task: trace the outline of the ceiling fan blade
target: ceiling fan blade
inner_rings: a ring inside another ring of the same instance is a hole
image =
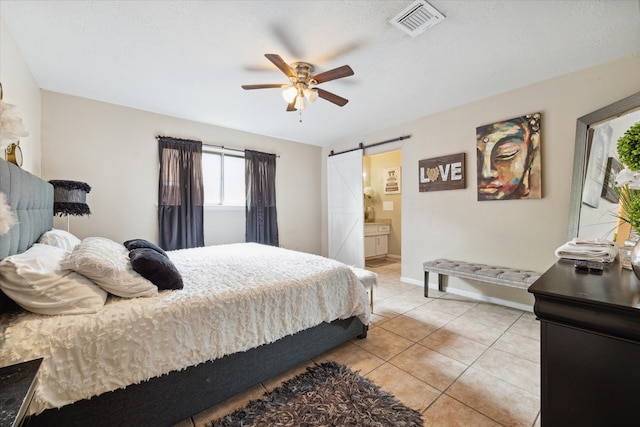
[[[251,85],[242,85],[242,88],[246,90],[258,89],[273,88],[279,88],[287,86],[288,85],[278,84],[255,84]]]
[[[299,36],[286,19],[271,24],[270,28],[275,38],[285,49],[289,57],[299,58],[307,55],[304,51],[300,49],[299,42],[300,44]]]
[[[293,69],[277,54],[265,54],[265,57],[268,59],[278,68],[286,75],[291,78],[296,78],[297,76]]]
[[[297,111],[295,107],[296,98],[294,98],[292,102],[288,104],[286,111],[290,112],[293,111]]]
[[[341,107],[347,104],[348,100],[332,93],[322,89],[318,88],[313,89],[318,91],[318,96],[337,105]]]
[[[345,66],[340,67],[330,70],[324,72],[310,77],[310,80],[315,80],[316,84],[318,84],[337,79],[349,76],[354,75],[353,70],[347,65],[343,65]]]

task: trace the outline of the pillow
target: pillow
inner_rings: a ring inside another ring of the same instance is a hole
[[[0,287],[4,293],[24,309],[36,313],[50,315],[95,313],[106,303],[107,293],[84,276],[72,271],[63,269],[61,263],[69,253],[63,249],[53,246],[36,243],[23,253],[7,257],[0,262]]]
[[[150,248],[138,248],[130,251],[129,255],[133,269],[141,275],[156,285],[160,291],[168,289],[174,290],[183,288],[183,283],[181,275],[175,266],[169,258]]]
[[[89,237],[81,241],[61,264],[62,268],[66,268],[81,274],[90,279],[104,290],[114,295],[126,298],[139,297],[145,297],[157,295],[157,287],[132,269],[127,250],[124,246],[109,239],[100,237]]]
[[[166,257],[168,257],[166,253],[163,249],[156,245],[144,239],[133,239],[124,242],[125,247],[130,250],[141,248],[147,248],[152,249],[156,251]]]
[[[58,247],[64,249],[69,252],[73,250],[75,246],[81,243],[81,240],[74,235],[66,231],[58,229],[51,229],[40,236],[38,243],[45,244]]]

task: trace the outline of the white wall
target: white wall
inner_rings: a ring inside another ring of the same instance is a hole
[[[17,106],[17,112],[30,136],[19,139],[24,159],[22,168],[40,177],[41,171],[41,137],[40,133],[41,113],[41,100],[39,87],[33,77],[29,68],[23,59],[13,38],[1,17],[0,20],[0,79],[3,89],[3,101]],[[4,159],[4,151],[0,156]]]
[[[330,150],[339,151],[355,147],[362,141],[365,145],[409,134],[411,138],[391,146],[402,145],[402,276],[404,281],[419,284],[423,279],[422,262],[433,259],[446,258],[535,270],[543,272],[556,261],[554,250],[566,240],[576,122],[577,118],[634,93],[640,91],[640,54],[488,98],[374,133],[366,135],[323,149],[323,184],[326,179],[326,157]],[[478,126],[534,112],[542,112],[542,129],[541,142],[543,199],[477,202],[475,131]],[[423,193],[418,191],[418,160],[462,152],[466,155],[466,189]],[[530,305],[534,299],[524,291],[481,284],[450,278],[449,285],[461,291],[473,292]]]
[[[313,146],[237,131],[48,91],[42,91],[42,174],[45,179],[67,179],[87,182],[93,188],[86,198],[93,214],[90,217],[71,217],[71,231],[81,237],[100,235],[121,241],[136,237],[157,241],[158,144],[154,136],[164,135],[197,140],[237,148],[245,148],[274,153],[280,156],[277,160],[276,187],[279,229],[281,246],[317,254],[321,253],[320,148]],[[206,244],[227,243],[238,238],[244,242],[244,211],[205,211]],[[66,229],[66,220],[56,219],[54,226]]]

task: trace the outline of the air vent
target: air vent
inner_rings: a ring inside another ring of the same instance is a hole
[[[392,19],[390,23],[399,28],[408,34],[413,37],[423,33],[427,29],[443,21],[445,17],[432,6],[424,0],[417,0]]]

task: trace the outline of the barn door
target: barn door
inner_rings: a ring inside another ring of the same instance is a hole
[[[364,229],[363,206],[363,150],[357,150],[327,157],[328,192],[328,248],[329,258],[335,259],[346,264],[362,268],[364,267]]]

